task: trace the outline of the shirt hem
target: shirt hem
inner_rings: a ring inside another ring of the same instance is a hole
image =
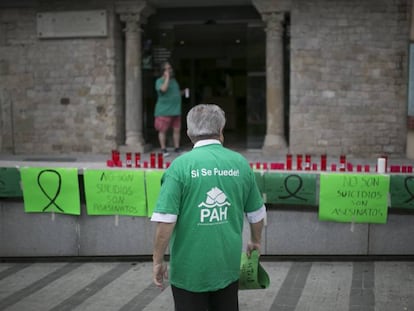
[[[186,288],[186,286],[182,286],[177,283],[176,283],[171,280],[170,281],[170,285],[171,285],[177,288],[192,292],[196,293],[211,292],[220,290],[225,288],[233,283],[237,281],[239,281],[239,277],[236,278],[227,282],[226,281],[226,285],[222,285],[210,287],[206,288],[208,289],[197,290]]]

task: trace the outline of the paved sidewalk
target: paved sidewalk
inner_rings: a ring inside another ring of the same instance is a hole
[[[270,275],[272,285],[266,290],[239,291],[240,310],[271,311],[400,311],[414,310],[414,261],[358,261],[354,262],[288,261],[263,261],[263,265]],[[174,310],[170,286],[162,292],[152,284],[151,277],[152,266],[150,262],[75,262],[48,262],[26,263],[6,262],[0,263],[0,310],[15,311],[62,311],[66,310],[85,311],[143,310],[147,311]]]

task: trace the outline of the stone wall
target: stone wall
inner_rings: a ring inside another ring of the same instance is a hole
[[[2,9],[0,13],[0,26],[3,38],[0,42],[0,68],[1,132],[1,151],[22,154],[97,153],[105,153],[121,141],[123,124],[122,95],[122,78],[121,31],[119,22],[115,15],[112,2],[105,4],[104,0],[96,4],[86,1],[79,7],[75,7],[68,2],[42,1],[43,6],[30,8]],[[36,13],[57,10],[81,10],[106,9],[108,17],[108,36],[103,38],[39,39],[36,32]]]
[[[10,8],[0,8],[0,152],[24,154],[107,153],[110,149],[124,142],[124,45],[121,25],[115,13],[113,0],[57,1],[32,1],[36,5],[13,8],[13,0],[4,0],[10,2]],[[405,153],[406,138],[407,86],[408,49],[411,5],[409,0],[292,0],[290,12],[290,152],[334,155],[342,153],[358,156],[374,156],[380,154],[402,157]],[[109,27],[108,36],[104,38],[38,39],[36,32],[36,13],[42,11],[87,10],[91,9],[107,9]]]
[[[292,153],[308,152],[312,154],[338,154],[342,153],[363,156],[386,154],[402,156],[405,151],[406,136],[407,86],[407,63],[409,36],[410,1],[406,0],[334,0],[294,0],[291,12],[291,68],[290,149]]]

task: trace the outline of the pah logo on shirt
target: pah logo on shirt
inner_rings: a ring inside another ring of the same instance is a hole
[[[228,208],[231,204],[227,201],[227,197],[221,189],[214,187],[208,193],[207,191],[207,196],[206,200],[198,205],[200,209],[200,224],[214,224],[227,222],[227,214]]]

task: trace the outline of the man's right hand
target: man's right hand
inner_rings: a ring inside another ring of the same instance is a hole
[[[163,261],[162,263],[153,263],[153,279],[154,283],[158,288],[163,289],[164,289],[164,279],[168,279],[168,272],[167,263],[166,265]]]

